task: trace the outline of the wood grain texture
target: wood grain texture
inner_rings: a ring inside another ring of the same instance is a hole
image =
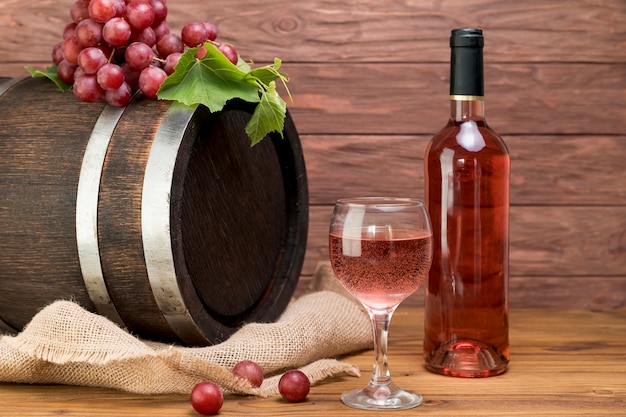
[[[528,0],[513,2],[503,2],[496,0],[407,1],[403,0],[350,0],[346,1],[318,0],[295,2],[288,0],[242,0],[209,3],[194,1],[168,1],[168,21],[173,29],[180,30],[185,23],[202,19],[212,20],[218,27],[221,38],[236,45],[243,55],[260,62],[271,61],[276,55],[290,62],[448,62],[447,38],[450,28],[472,25],[486,28],[488,39],[486,52],[493,62],[601,62],[612,63],[626,58],[626,11],[622,0],[613,0],[590,3],[584,0],[569,0],[566,8],[559,0]],[[49,59],[51,46],[57,42],[68,19],[71,0],[2,0],[0,62],[44,62]],[[38,42],[32,41],[35,32]]]
[[[421,353],[423,310],[401,306],[392,319],[389,342],[389,359],[393,380],[401,386],[423,394],[424,402],[418,409],[392,412],[394,416],[511,416],[623,416],[626,393],[623,376],[626,372],[626,310],[591,311],[579,309],[512,309],[510,316],[511,361],[509,371],[501,376],[484,379],[460,379],[431,374],[424,369]],[[94,416],[197,416],[189,404],[189,397],[180,395],[142,396],[98,388],[40,385],[25,385],[0,383],[0,400],[3,417],[27,416],[38,417],[59,415]],[[227,396],[219,416],[350,416],[363,414],[342,405],[339,399],[341,392],[366,385],[373,360],[372,350],[341,359],[360,367],[362,374],[361,378],[345,377],[332,378],[312,387],[306,402],[289,404],[278,397],[266,398]]]
[[[626,152],[626,136],[598,135],[582,135],[519,135],[504,137],[512,160],[511,185],[511,202],[512,206],[529,205],[626,205],[626,183],[623,169]],[[328,205],[346,194],[379,194],[423,196],[424,186],[423,157],[430,135],[301,135],[306,159],[312,205]]]
[[[20,328],[47,303],[51,300],[71,297],[88,308],[94,308],[85,289],[78,261],[78,252],[76,239],[67,238],[75,235],[75,207],[78,178],[82,160],[66,158],[72,151],[82,155],[85,147],[84,136],[88,135],[103,106],[98,104],[91,106],[79,103],[75,121],[69,124],[62,137],[47,134],[47,126],[53,125],[59,116],[53,113],[39,114],[36,119],[28,110],[35,107],[40,103],[42,92],[55,90],[53,84],[34,81],[43,87],[38,91],[8,91],[0,101],[0,113],[13,123],[0,122],[0,163],[2,175],[0,183],[0,275],[4,284],[0,290],[0,318],[15,328]],[[59,280],[51,286],[49,276],[53,271]],[[19,137],[19,143],[12,143],[8,138]],[[59,153],[47,154],[49,149],[58,149]],[[22,101],[24,107],[14,105],[17,101]],[[44,256],[47,262],[40,262]]]
[[[301,133],[366,134],[434,134],[445,124],[449,111],[448,96],[449,64],[389,64],[375,63],[357,64],[347,63],[334,66],[323,64],[291,64],[284,67],[294,82],[291,90],[295,101],[290,106]],[[626,65],[594,64],[543,64],[539,63],[509,64],[489,64],[485,65],[486,112],[489,124],[502,135],[525,134],[578,134],[585,133],[623,135],[625,126],[623,104],[626,93]]]
[[[304,269],[298,293],[304,292],[317,262],[328,259],[325,250],[326,229],[332,202],[341,196],[363,194],[423,195],[423,153],[429,138],[443,126],[448,113],[448,34],[453,27],[478,26],[485,30],[486,106],[488,123],[503,135],[511,153],[511,303],[518,306],[588,306],[601,309],[623,306],[626,292],[626,179],[622,171],[626,148],[626,3],[622,0],[593,1],[523,0],[512,2],[485,0],[416,1],[412,0],[351,0],[345,1],[235,0],[208,4],[200,0],[176,1],[168,1],[170,27],[176,31],[185,23],[203,18],[217,23],[222,40],[233,43],[244,57],[259,63],[270,62],[276,55],[283,59],[283,69],[290,77],[294,102],[287,103],[301,137],[307,168],[312,217]],[[3,12],[0,21],[0,76],[24,76],[23,65],[45,66],[50,60],[50,51],[68,20],[70,0],[0,0]]]

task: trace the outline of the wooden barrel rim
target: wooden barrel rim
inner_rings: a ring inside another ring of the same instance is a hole
[[[24,77],[20,78],[19,77],[15,78],[12,78],[6,79],[0,83],[0,96],[1,96],[7,91],[25,79],[28,79],[28,77]]]

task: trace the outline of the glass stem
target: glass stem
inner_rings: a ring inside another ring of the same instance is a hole
[[[387,351],[388,343],[388,336],[389,326],[395,307],[390,309],[381,311],[368,309],[373,328],[375,360],[370,384],[375,386],[384,385],[390,385],[391,379],[388,363]]]

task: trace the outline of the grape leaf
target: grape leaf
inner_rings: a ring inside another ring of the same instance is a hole
[[[45,69],[45,71],[41,71],[36,69],[32,67],[26,66],[26,70],[30,73],[32,77],[45,77],[51,80],[63,91],[68,91],[72,89],[72,86],[65,83],[60,79],[57,73],[57,65],[53,64]]]
[[[284,76],[278,71],[282,63],[280,59],[275,58],[273,65],[269,65],[254,69],[250,69],[247,74],[257,79],[264,84],[269,86],[270,82],[275,80],[279,78],[284,78]]]
[[[269,133],[276,131],[283,137],[284,121],[286,114],[286,104],[282,98],[277,94],[275,81],[271,81],[268,90],[262,94],[261,99],[254,112],[250,120],[246,126],[246,132],[250,138],[252,147],[258,143]]]
[[[259,102],[259,90],[257,85],[239,68],[231,63],[223,54],[210,44],[206,44],[207,52],[205,57],[201,59],[194,58],[198,48],[191,48],[182,55],[174,73],[166,78],[158,93],[158,98],[178,101],[187,105],[202,104],[209,108],[211,112],[221,111],[227,101],[233,98],[240,98],[249,102]]]
[[[250,64],[249,64],[243,60],[242,60],[240,56],[237,65],[237,67],[242,71],[246,73],[250,72],[252,68],[251,68]]]
[[[158,93],[158,99],[175,100],[187,105],[203,104],[212,112],[219,112],[229,100],[236,98],[249,102],[258,104],[245,129],[253,146],[258,143],[269,133],[277,131],[282,135],[286,113],[286,104],[277,93],[275,81],[280,79],[286,87],[287,77],[278,71],[282,62],[276,57],[274,64],[254,69],[241,60],[234,66],[226,57],[209,42],[204,45],[208,52],[201,60],[195,57],[199,47],[189,49],[182,55],[173,73],[166,78]]]

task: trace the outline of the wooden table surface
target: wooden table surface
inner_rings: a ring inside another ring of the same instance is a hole
[[[386,412],[392,416],[417,416],[422,415],[457,416],[626,416],[626,310],[589,311],[585,310],[538,309],[513,310],[510,317],[512,354],[509,371],[501,376],[485,379],[460,379],[430,374],[424,369],[421,352],[423,309],[400,307],[391,323],[389,354],[392,375],[398,385],[422,393],[425,402],[415,410]],[[189,404],[187,396],[174,395],[158,396],[140,396],[104,389],[64,386],[36,386],[0,383],[0,416],[197,416]],[[314,386],[305,402],[290,405],[278,397],[264,398],[227,396],[219,416],[336,416],[379,415],[383,413],[359,411],[343,406],[339,399],[340,392],[363,385],[368,381],[373,352],[368,351],[343,359],[359,366],[363,376],[333,378]]]

